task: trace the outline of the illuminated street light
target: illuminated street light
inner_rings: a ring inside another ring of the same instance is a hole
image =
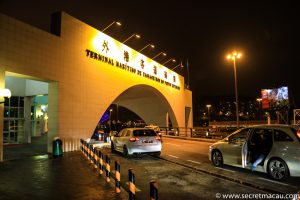
[[[103,29],[102,32],[103,32],[113,25],[116,24],[119,26],[123,25],[119,22],[117,21],[115,21],[113,22]]]
[[[140,38],[140,35],[136,34],[132,34],[132,35],[123,41],[122,43],[125,44],[125,42],[126,42],[132,38],[134,37],[139,38]]]
[[[159,53],[150,59],[152,59],[152,60],[156,58],[161,55],[166,56],[167,54],[163,52],[161,52]]]
[[[259,118],[261,121],[261,109],[262,111],[261,104],[262,98],[257,98],[256,101],[258,101],[259,107]]]
[[[163,63],[162,65],[164,65],[171,61],[174,62],[176,62],[176,60],[172,58],[170,58],[170,59]]]
[[[237,128],[239,128],[239,117],[238,100],[238,95],[237,82],[236,65],[236,59],[237,59],[241,58],[242,54],[235,51],[235,52],[231,53],[233,54],[228,54],[227,57],[228,60],[232,60],[233,62],[234,67],[234,71],[235,87],[235,91],[236,107],[236,116]]]
[[[113,109],[108,110],[110,111],[109,114],[109,128],[111,134],[111,114],[113,110]]]
[[[170,70],[173,70],[180,66],[181,68],[185,67],[182,65],[182,61],[181,63],[177,65],[173,68]]]
[[[149,44],[147,45],[137,52],[140,52],[144,50],[145,49],[150,46],[151,48],[155,48],[156,47],[152,44]]]
[[[208,125],[210,122],[210,110],[211,106],[212,105],[208,104],[206,106],[208,110]]]

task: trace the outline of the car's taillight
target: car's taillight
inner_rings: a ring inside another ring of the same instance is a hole
[[[155,139],[157,140],[161,140],[162,139],[158,136],[157,135]]]
[[[297,134],[298,138],[300,138],[300,131],[298,131]]]
[[[134,142],[139,140],[139,138],[133,137],[129,139],[130,142]]]

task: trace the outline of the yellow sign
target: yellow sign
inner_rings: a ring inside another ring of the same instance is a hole
[[[109,64],[131,72],[144,77],[164,84],[168,86],[172,86],[173,88],[180,89],[179,75],[175,72],[165,67],[151,59],[127,46],[101,32],[93,39],[93,44],[94,50],[86,49],[86,56]]]

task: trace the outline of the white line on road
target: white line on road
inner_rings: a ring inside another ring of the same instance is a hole
[[[216,167],[214,168],[220,169],[225,171],[234,172],[236,171],[231,170],[218,167]]]
[[[168,143],[164,142],[164,144],[167,144],[177,146],[181,146],[176,144],[170,143]]]
[[[289,186],[291,185],[288,184],[279,182],[267,179],[263,178],[259,178],[261,177],[257,178],[259,179],[271,182],[284,185]]]
[[[174,158],[179,158],[179,157],[172,155],[167,155]]]
[[[191,160],[187,160],[187,161],[198,164],[202,164],[199,162]]]

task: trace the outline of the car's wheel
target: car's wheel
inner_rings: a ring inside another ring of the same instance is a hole
[[[115,147],[113,142],[111,142],[111,152],[115,152]]]
[[[128,155],[128,149],[125,145],[123,148],[123,153],[124,157],[128,157],[129,153]]]
[[[276,180],[282,180],[288,177],[289,175],[289,171],[288,167],[284,161],[278,158],[274,158],[270,160],[267,167],[268,173],[270,176],[272,178]]]
[[[212,153],[212,162],[214,166],[218,166],[219,167],[223,165],[223,158],[222,153],[218,150],[214,150]]]

